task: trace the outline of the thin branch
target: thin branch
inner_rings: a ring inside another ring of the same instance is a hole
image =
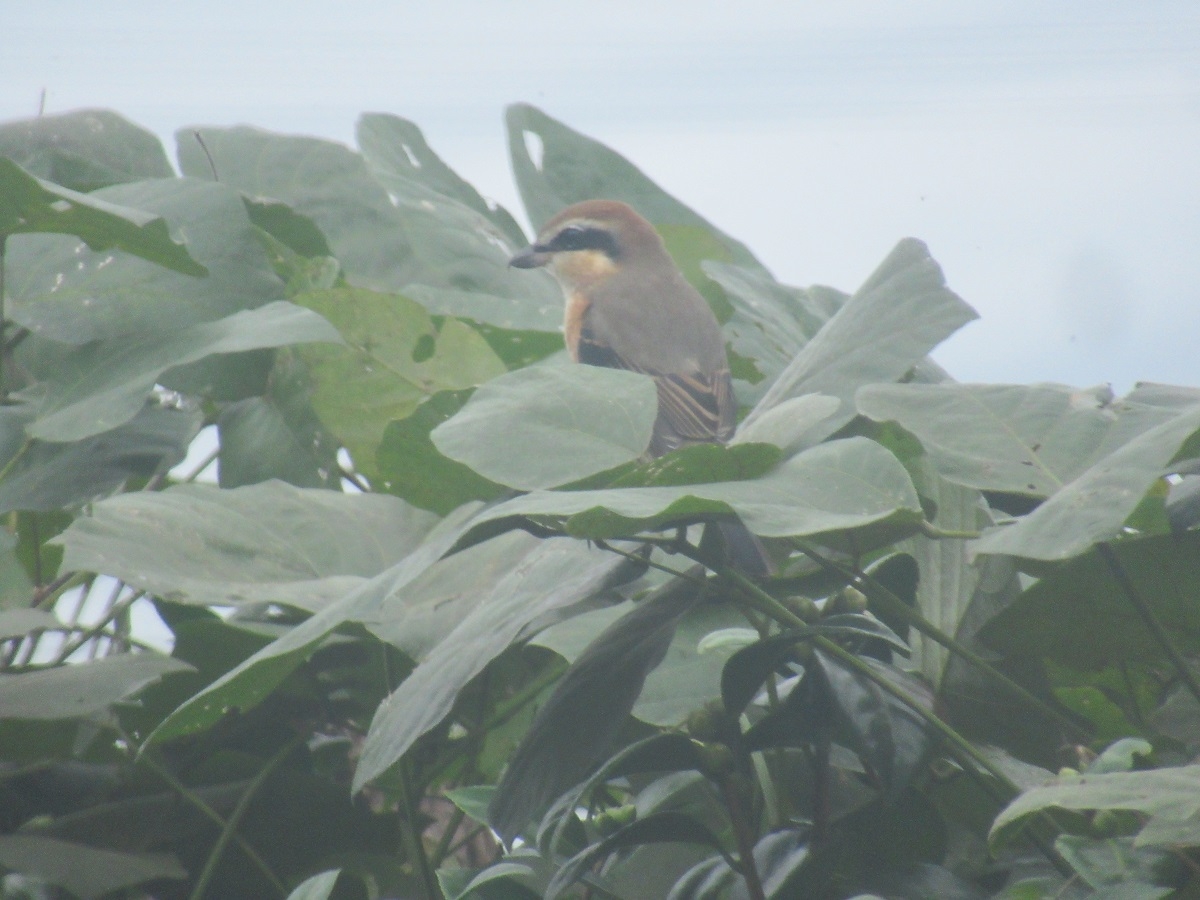
[[[304,740],[303,736],[298,736],[276,752],[250,783],[231,814],[209,854],[204,867],[190,895],[188,900],[203,900],[209,884],[224,851],[230,842],[255,796],[272,773]]]
[[[1110,543],[1103,542],[1096,544],[1097,550],[1149,632],[1170,660],[1181,680],[1196,700],[1200,703],[1200,684],[1187,662],[1171,640],[1166,630],[1150,606],[1140,594]]]
[[[961,657],[1040,713],[1078,736],[1086,736],[1079,725],[997,669],[982,657],[936,627],[917,610],[912,608],[881,583],[866,573],[843,566],[819,553],[802,542],[794,541],[794,546],[825,570],[839,574],[871,599],[906,623],[950,652]]]
[[[160,764],[150,753],[143,753],[135,757],[135,762],[144,764],[166,782],[175,792],[223,831],[228,823],[195,792],[178,780],[165,766]],[[287,896],[288,890],[267,864],[242,835],[235,832],[233,839],[251,862],[270,882],[280,896]]]

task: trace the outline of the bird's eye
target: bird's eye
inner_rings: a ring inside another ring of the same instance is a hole
[[[556,248],[565,251],[585,249],[591,245],[588,239],[589,230],[579,226],[570,226],[559,231],[554,241]]]
[[[569,225],[560,230],[549,243],[548,248],[556,252],[588,250],[599,251],[616,260],[619,255],[619,248],[613,233],[601,227],[580,225]]]

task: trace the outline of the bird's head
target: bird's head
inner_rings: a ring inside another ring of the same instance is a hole
[[[662,241],[652,225],[625,203],[609,200],[590,200],[568,206],[546,223],[533,243],[510,260],[510,265],[519,268],[547,267],[565,287],[573,289],[593,286],[606,280],[619,271],[651,261],[670,261]]]

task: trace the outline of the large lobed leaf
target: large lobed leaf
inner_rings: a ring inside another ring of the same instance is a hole
[[[1130,665],[1162,658],[1163,648],[1150,632],[1106,562],[1094,549],[1053,570],[1026,590],[984,626],[980,635],[988,645],[1005,653],[1047,656],[1081,669],[1101,669],[1108,665]],[[1122,540],[1112,545],[1112,550],[1137,592],[1171,636],[1171,640],[1184,653],[1200,653],[1200,619],[1196,611],[1196,597],[1200,595],[1200,533],[1190,532],[1180,535],[1164,535]]]
[[[639,458],[648,447],[657,411],[657,397],[653,381],[642,374],[589,366],[537,366],[515,371],[481,386],[458,414],[430,432],[433,444],[447,457],[467,465],[489,480],[524,490],[544,489],[574,481]]]
[[[374,621],[386,602],[433,565],[459,538],[475,510],[468,507],[441,522],[411,553],[335,602],[326,605],[310,618],[255,653],[190,698],[163,720],[144,742],[146,746],[207,729],[231,712],[249,710],[261,702],[335,630],[348,622]]]
[[[1035,510],[1013,524],[991,530],[974,544],[975,553],[1005,554],[1035,561],[1062,561],[1081,555],[1099,542],[1113,539],[1122,534],[1126,523],[1152,486],[1165,474],[1166,467],[1175,459],[1187,441],[1200,431],[1200,406],[1193,406],[1175,414],[1138,435],[1101,459],[1056,493]]]
[[[1028,816],[1047,809],[1089,810],[1127,810],[1141,814],[1146,818],[1135,839],[1136,846],[1169,846],[1192,847],[1200,845],[1200,765],[1190,765],[1145,771],[1060,776],[1050,783],[1026,791],[1001,812],[992,825],[988,841],[995,847],[1013,839]]]
[[[88,344],[63,361],[46,383],[28,392],[36,406],[38,416],[25,429],[31,437],[50,441],[76,441],[109,431],[131,420],[144,406],[152,388],[167,371],[218,354],[227,354],[300,343],[341,341],[339,336],[326,320],[310,311],[282,300],[255,309],[239,312],[219,320],[183,328],[168,334],[139,334]]]
[[[424,733],[439,723],[449,712],[460,690],[492,660],[511,644],[529,624],[552,611],[604,594],[634,574],[622,558],[576,542],[561,540],[545,540],[499,580],[462,622],[424,657],[411,675],[378,708],[366,738],[353,783],[356,790],[386,773]]]
[[[184,245],[173,240],[163,218],[139,209],[117,205],[100,196],[83,194],[34,177],[8,158],[0,157],[0,237],[22,234],[53,234],[72,235],[82,239],[94,252],[115,248],[126,251],[161,266],[192,276],[207,275],[206,268],[193,259]]]
[[[824,394],[844,401],[840,421],[843,425],[854,416],[852,401],[859,386],[898,380],[923,359],[938,343],[978,316],[973,309],[947,288],[941,270],[922,242],[907,238],[900,243],[852,297],[827,322],[784,369],[745,421],[747,425],[783,401],[807,394]]]
[[[174,173],[158,138],[151,132],[108,110],[84,109],[56,115],[46,115],[0,125],[0,156],[8,157],[33,175],[75,191],[89,192],[115,184],[151,178],[171,178]]]
[[[123,494],[94,505],[91,516],[79,518],[55,541],[65,549],[64,564],[68,570],[97,572],[113,576],[160,597],[207,605],[234,605],[271,602],[315,612],[401,560],[418,545],[437,518],[386,495],[354,494],[299,488],[273,481],[224,491],[207,485],[179,485],[162,492]]]
[[[345,342],[344,347],[310,348],[306,354],[316,384],[312,401],[319,416],[350,452],[358,470],[373,478],[377,472],[376,455],[388,424],[410,416],[422,401],[439,392],[467,389],[505,372],[505,366],[475,330],[456,319],[445,319],[439,327],[419,304],[402,296],[381,294],[361,289],[342,288],[300,295],[296,301],[321,314],[336,326]]]
[[[895,457],[878,444],[863,438],[851,438],[819,445],[793,456],[763,477],[754,480],[678,486],[571,491],[537,492],[502,503],[480,516],[480,523],[519,518],[560,523],[570,535],[592,539],[613,538],[735,512],[754,533],[768,537],[812,535],[862,528],[864,540],[900,537],[914,528],[923,520],[920,504],[907,473]]]

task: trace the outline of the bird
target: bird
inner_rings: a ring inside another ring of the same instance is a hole
[[[702,295],[684,278],[654,226],[625,202],[595,198],[570,205],[547,221],[530,245],[513,256],[508,264],[519,269],[545,268],[557,279],[565,298],[564,335],[567,352],[576,363],[634,371],[651,377],[657,387],[658,409],[647,454],[654,458],[686,445],[727,442],[736,430],[737,405],[724,342],[717,319]],[[774,570],[760,542],[739,522],[721,522],[732,561],[749,574],[768,575]]]

